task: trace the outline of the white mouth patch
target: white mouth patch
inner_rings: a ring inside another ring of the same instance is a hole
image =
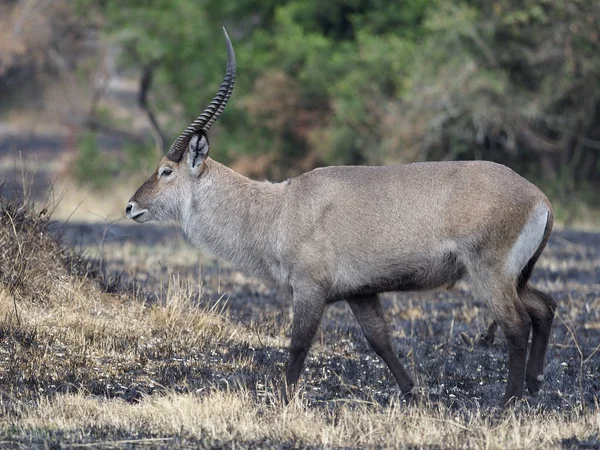
[[[127,212],[126,216],[130,219],[135,220],[139,219],[139,218],[149,211],[146,209],[138,209],[137,205],[134,204],[131,210]]]
[[[139,217],[147,212],[147,210],[142,210],[138,211],[134,211],[136,212],[130,214],[130,218],[133,219],[135,219]]]
[[[525,266],[538,249],[542,241],[548,219],[549,210],[545,204],[541,203],[535,207],[528,220],[515,242],[510,252],[505,265],[506,272],[511,275],[519,275]]]

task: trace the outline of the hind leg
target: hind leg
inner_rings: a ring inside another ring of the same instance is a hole
[[[483,263],[471,266],[471,274],[476,294],[481,298],[485,299],[493,314],[495,320],[506,336],[508,347],[508,365],[509,371],[506,391],[500,406],[506,406],[511,400],[522,396],[524,388],[528,341],[531,328],[531,319],[517,293],[516,286],[516,278],[502,275],[500,271]]]
[[[508,363],[509,369],[507,386],[505,394],[501,402],[501,406],[505,406],[513,399],[520,398],[523,393],[525,377],[525,369],[528,343],[531,326],[531,320],[528,314],[520,303],[519,298],[514,291],[514,295],[506,293],[501,297],[504,304],[501,306],[502,312],[497,316],[498,322],[506,337],[508,345]]]
[[[348,298],[347,301],[352,311],[361,327],[366,338],[373,350],[383,359],[395,378],[403,394],[410,394],[414,386],[414,382],[404,368],[398,357],[393,350],[380,301],[377,295],[367,296],[356,296]]]
[[[526,379],[528,389],[531,395],[537,394],[541,387],[543,380],[544,361],[549,339],[556,306],[555,300],[549,295],[540,291],[527,284],[519,294],[528,313],[531,319],[533,329],[531,347],[527,364]]]

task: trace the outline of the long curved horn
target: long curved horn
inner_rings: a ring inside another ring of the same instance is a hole
[[[171,146],[165,157],[174,162],[179,162],[193,135],[199,131],[207,132],[223,111],[232,93],[235,81],[236,69],[236,62],[235,55],[231,41],[224,27],[223,30],[225,36],[228,56],[226,72],[222,83],[217,93],[211,102],[201,114],[184,131]]]

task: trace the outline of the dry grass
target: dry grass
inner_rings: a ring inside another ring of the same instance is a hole
[[[548,414],[538,411],[521,414],[510,413],[496,417],[479,412],[458,414],[443,407],[427,406],[409,407],[396,403],[383,407],[375,403],[340,403],[327,410],[311,407],[297,399],[286,407],[277,402],[255,399],[249,392],[242,390],[214,391],[207,395],[183,394],[151,395],[134,404],[118,399],[104,399],[82,394],[64,395],[42,400],[34,407],[26,406],[21,409],[18,419],[5,421],[5,425],[15,428],[21,436],[50,435],[58,431],[75,440],[85,438],[86,430],[98,429],[121,436],[145,436],[139,439],[189,440],[206,444],[225,443],[286,443],[298,446],[354,447],[359,446],[463,448],[499,449],[563,448],[563,441],[575,438],[583,442],[600,431],[600,413],[596,412],[580,417],[565,418],[554,413]]]
[[[0,197],[0,281],[15,299],[27,299],[37,301],[45,301],[54,296],[61,295],[68,289],[71,276],[76,275],[98,277],[98,269],[72,250],[62,245],[55,239],[49,235],[48,229],[50,212],[47,207],[37,209],[27,200],[10,201]]]

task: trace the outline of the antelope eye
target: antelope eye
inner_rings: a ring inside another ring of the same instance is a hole
[[[169,168],[165,168],[161,171],[160,176],[163,177],[167,177],[171,175],[173,171]]]

